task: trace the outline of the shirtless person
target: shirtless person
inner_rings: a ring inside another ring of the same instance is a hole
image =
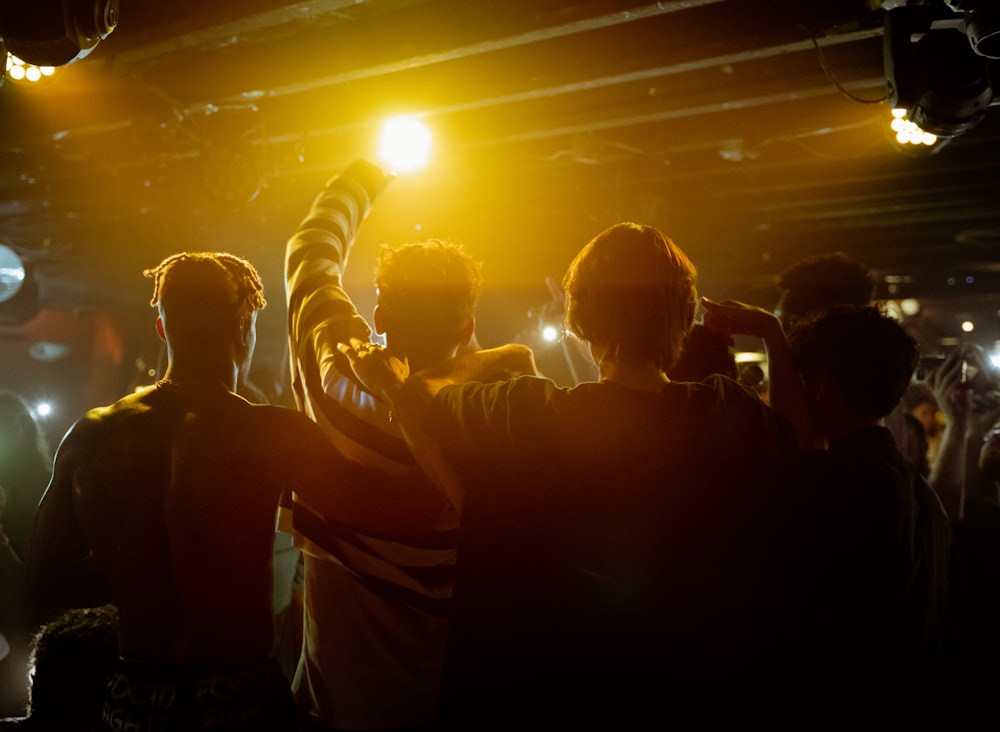
[[[152,304],[158,308],[157,331],[167,344],[168,364],[164,379],[109,406],[91,410],[67,433],[57,453],[52,481],[40,505],[28,566],[30,588],[36,604],[43,607],[84,607],[113,602],[119,610],[121,666],[107,681],[102,730],[293,730],[295,710],[288,685],[270,654],[274,638],[272,611],[272,551],[276,510],[284,491],[311,490],[322,503],[318,490],[351,475],[314,422],[291,409],[250,404],[234,393],[246,374],[254,350],[256,312],[265,305],[260,279],[250,263],[226,253],[176,254],[145,274],[155,280]]]

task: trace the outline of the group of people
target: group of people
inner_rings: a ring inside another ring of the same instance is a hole
[[[945,434],[929,477],[905,453],[906,422],[896,431],[893,416],[917,366],[918,346],[900,325],[870,304],[871,284],[846,298],[831,275],[819,278],[811,300],[790,282],[776,312],[698,297],[695,265],[657,228],[624,222],[599,233],[572,261],[563,281],[566,327],[590,350],[600,378],[563,389],[537,374],[531,350],[520,344],[481,349],[474,333],[481,269],[459,246],[437,240],[382,249],[376,274],[377,302],[370,326],[346,294],[342,278],[357,232],[392,175],[359,160],[325,185],[286,247],[285,265],[292,390],[298,410],[251,403],[237,395],[254,353],[256,314],[265,304],[260,278],[248,261],[223,253],[179,253],[147,272],[169,363],[159,382],[88,413],[63,437],[26,556],[26,586],[37,609],[114,606],[119,656],[107,667],[88,730],[546,729],[560,723],[626,727],[654,720],[691,726],[742,720],[809,728],[856,718],[927,720],[952,709],[946,670],[956,651],[954,535],[965,501],[968,429]],[[273,660],[272,551],[276,525],[292,533],[304,559],[302,649],[293,679]],[[768,353],[766,398],[737,380],[735,364],[699,363],[691,332],[760,337]],[[956,425],[970,409],[968,389],[954,386],[945,362],[939,387],[951,392]],[[687,342],[683,380],[672,376]]]

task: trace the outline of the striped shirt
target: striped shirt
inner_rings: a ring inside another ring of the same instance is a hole
[[[303,651],[293,685],[298,702],[317,725],[370,730],[429,721],[435,712],[444,651],[457,541],[458,515],[446,507],[433,519],[399,537],[363,530],[313,509],[297,496],[292,513],[297,542],[305,556],[305,610]],[[372,331],[343,288],[342,276],[356,233],[388,179],[379,168],[359,160],[325,186],[287,245],[285,265],[292,385],[298,407],[313,419],[343,454],[384,474],[389,481],[423,479],[396,425],[390,422],[388,407],[368,393],[350,374],[336,344],[356,338],[368,341]]]

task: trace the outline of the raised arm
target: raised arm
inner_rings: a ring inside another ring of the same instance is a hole
[[[953,350],[939,367],[929,374],[927,382],[933,389],[946,423],[928,481],[938,494],[951,520],[957,522],[964,518],[971,470],[975,470],[982,439],[1000,415],[1000,405],[976,393],[976,382],[968,378],[970,364],[977,369],[987,368],[978,349],[963,345]]]
[[[26,566],[29,592],[36,607],[51,608],[91,607],[111,602],[111,595],[103,575],[97,568],[78,521],[74,504],[74,490],[97,437],[86,417],[68,432],[57,451],[52,478],[38,508]]]
[[[702,297],[702,304],[705,309],[705,325],[718,331],[732,335],[739,334],[761,338],[766,350],[769,374],[768,399],[770,406],[789,421],[798,437],[800,446],[804,448],[815,446],[817,440],[810,423],[806,396],[804,387],[779,321],[773,313],[760,308],[729,300],[717,303]]]
[[[295,397],[301,407],[305,402],[305,382],[330,384],[330,370],[336,367],[337,343],[353,337],[368,341],[371,329],[358,313],[343,288],[342,279],[358,229],[370,212],[372,204],[391,179],[391,175],[372,163],[358,159],[343,172],[330,180],[315,199],[308,213],[286,245],[285,271],[289,334],[293,367],[292,380]]]

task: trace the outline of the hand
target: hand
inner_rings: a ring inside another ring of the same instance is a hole
[[[704,324],[711,329],[726,335],[746,335],[767,339],[780,333],[780,324],[774,314],[761,308],[731,300],[726,300],[718,303],[703,297],[702,304],[705,310]]]
[[[352,337],[348,343],[338,343],[338,350],[347,358],[355,375],[370,392],[380,397],[393,406],[395,397],[406,381],[410,373],[408,362],[391,355],[387,349]]]
[[[964,432],[968,430],[968,422],[971,410],[972,384],[963,378],[963,373],[967,373],[967,345],[961,345],[950,352],[941,364],[927,375],[926,383],[933,389],[939,407],[949,427]]]

